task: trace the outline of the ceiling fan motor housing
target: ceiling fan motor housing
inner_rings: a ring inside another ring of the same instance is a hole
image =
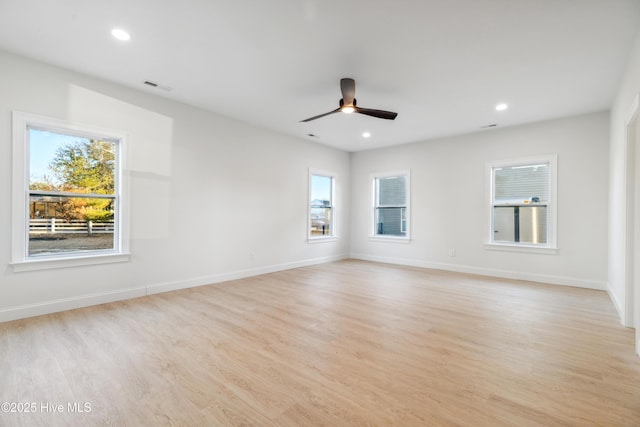
[[[307,122],[339,112],[350,113],[354,112],[382,119],[393,120],[397,117],[397,113],[388,111],[356,107],[357,103],[355,97],[355,83],[354,79],[348,78],[344,78],[340,80],[341,91],[343,96],[340,100],[338,109],[302,120],[301,122]],[[351,102],[345,104],[345,98]]]

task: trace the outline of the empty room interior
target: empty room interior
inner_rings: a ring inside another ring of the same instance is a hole
[[[267,2],[114,0],[109,2],[0,0],[0,362],[0,426],[114,425],[397,426],[639,426],[640,420],[640,0],[271,1]]]

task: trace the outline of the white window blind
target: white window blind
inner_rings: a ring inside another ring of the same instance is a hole
[[[549,201],[549,164],[539,164],[535,165],[530,165],[494,168],[494,203],[507,202],[526,201],[530,202],[537,199],[540,202],[545,203]]]
[[[378,198],[379,196],[378,205],[380,207],[402,207],[406,206],[406,176],[396,176],[394,177],[386,177],[378,179]]]

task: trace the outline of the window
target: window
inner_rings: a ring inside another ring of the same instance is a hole
[[[383,174],[375,175],[373,179],[373,198],[374,202],[373,213],[373,237],[380,237],[409,238],[409,172],[401,172],[403,173]]]
[[[121,261],[128,248],[126,228],[123,224],[122,159],[124,136],[113,132],[91,129],[56,120],[14,112],[14,170],[12,263],[15,271],[108,262]]]
[[[491,186],[491,222],[489,242],[496,245],[548,248],[555,248],[556,243],[555,232],[556,201],[555,196],[556,159],[552,156],[501,162],[495,162],[489,166]]]
[[[310,171],[309,178],[309,214],[308,235],[309,239],[326,239],[335,237],[335,229],[334,196],[335,174],[316,171]]]

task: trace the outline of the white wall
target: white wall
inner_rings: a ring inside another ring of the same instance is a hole
[[[631,238],[631,232],[626,227],[627,199],[627,148],[626,127],[632,104],[640,92],[640,32],[636,37],[617,95],[611,110],[610,165],[610,176],[609,189],[610,193],[609,206],[610,221],[609,226],[609,273],[608,280],[609,290],[624,322],[626,315],[627,296],[625,291],[626,273],[626,247],[627,237]],[[640,292],[635,307],[636,315],[640,316]],[[640,352],[640,334],[637,334],[637,348]],[[640,319],[635,322],[637,327],[640,323]],[[632,322],[626,322],[629,327]]]
[[[619,250],[620,233],[618,216],[620,175],[620,136],[612,128],[611,184],[608,188],[609,115],[605,112],[510,128],[488,130],[463,136],[350,154],[248,125],[169,100],[6,53],[0,52],[0,198],[8,202],[11,192],[11,111],[16,110],[125,131],[130,134],[131,198],[131,262],[69,269],[14,273],[10,266],[10,203],[0,203],[0,265],[0,321],[150,293],[352,256],[359,258],[602,289],[607,285],[607,198],[611,191],[611,251]],[[484,249],[489,212],[485,166],[487,161],[558,153],[558,255],[490,251]],[[369,241],[370,173],[411,169],[412,211],[412,240],[408,245]],[[306,244],[308,168],[337,171],[337,217],[341,237],[337,242]],[[619,125],[625,107],[640,87],[640,49],[636,48],[632,64],[611,117]],[[610,292],[623,301],[623,287],[615,273],[609,275]],[[617,257],[609,256],[610,263],[616,267]],[[450,249],[456,249],[456,257],[449,257]],[[204,218],[210,225],[197,226]]]
[[[510,128],[488,130],[474,134],[352,154],[352,228],[351,251],[353,257],[374,260],[559,284],[605,289],[607,277],[607,228],[609,116],[607,112],[598,113]],[[558,154],[558,253],[554,255],[506,252],[485,249],[483,245],[488,239],[489,203],[486,162],[548,154]],[[369,241],[370,221],[359,220],[368,217],[371,207],[370,174],[404,169],[411,169],[411,220],[412,238],[410,244]],[[450,257],[450,249],[456,249],[456,257]]]
[[[156,96],[112,84],[0,51],[0,201],[0,260],[0,321],[153,292],[202,284],[345,257],[349,251],[349,228],[348,219],[350,162],[348,153],[251,126]],[[10,265],[11,133],[11,114],[13,110],[76,121],[87,125],[105,127],[124,131],[130,134],[131,262],[87,267],[14,273]],[[306,243],[307,229],[308,167],[337,172],[337,219],[341,236],[337,242],[313,244]]]

